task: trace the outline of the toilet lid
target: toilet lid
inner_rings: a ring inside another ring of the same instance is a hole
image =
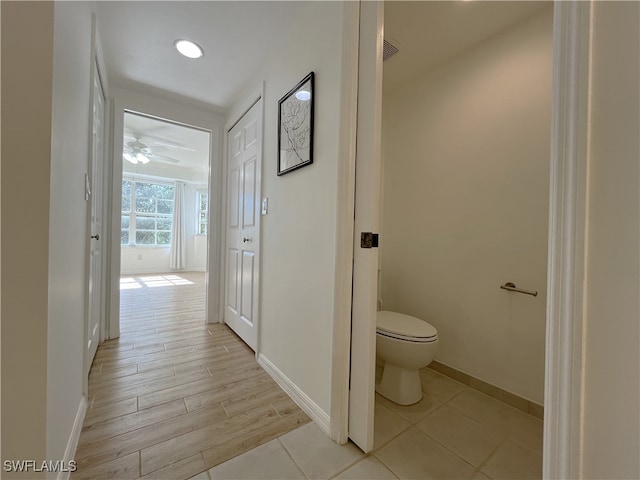
[[[437,339],[437,330],[430,324],[420,319],[407,315],[395,312],[383,311],[377,312],[377,331],[385,335],[401,339],[417,341],[433,341]]]

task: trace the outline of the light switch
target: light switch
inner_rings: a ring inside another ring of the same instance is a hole
[[[267,215],[268,209],[268,198],[266,197],[262,199],[261,215]]]

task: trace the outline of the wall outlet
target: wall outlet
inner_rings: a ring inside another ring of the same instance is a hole
[[[138,260],[142,260],[142,254],[138,254]]]

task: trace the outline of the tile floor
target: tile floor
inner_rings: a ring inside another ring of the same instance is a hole
[[[542,422],[535,418],[427,368],[420,373],[425,394],[421,402],[407,407],[398,406],[377,395],[376,401],[374,450],[367,456],[351,443],[341,446],[335,444],[313,423],[307,424],[196,476],[190,480],[245,479],[257,480],[266,479],[368,479],[527,479],[541,478],[542,464]]]

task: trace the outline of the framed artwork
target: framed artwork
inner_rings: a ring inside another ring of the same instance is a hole
[[[279,100],[278,163],[277,175],[279,176],[313,163],[314,96],[314,72],[311,72],[292,89]]]

